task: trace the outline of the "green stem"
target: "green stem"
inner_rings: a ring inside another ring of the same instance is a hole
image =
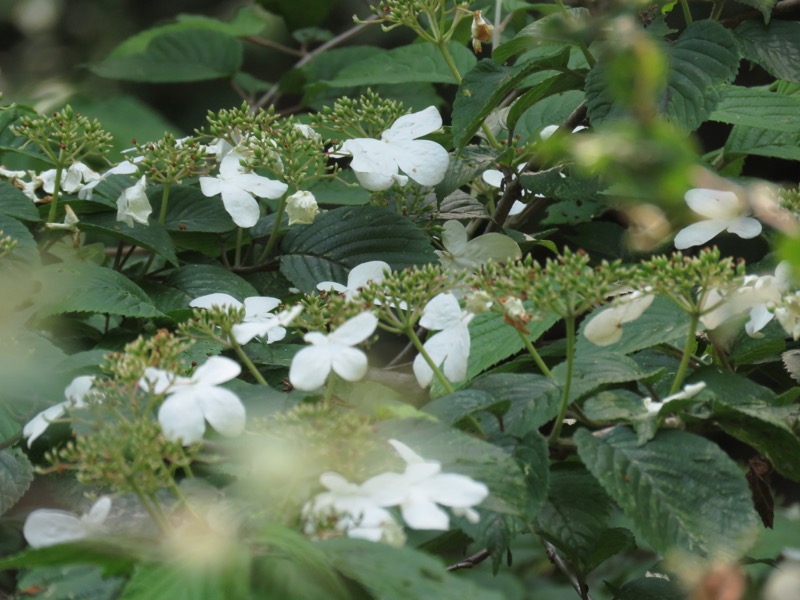
[[[688,5],[688,0],[680,0],[681,5],[684,16],[685,21],[687,26],[692,24],[693,20],[692,17],[691,12]]]
[[[259,384],[269,387],[269,385],[258,370],[255,365],[239,344],[236,342],[231,332],[229,335],[230,344],[240,359],[245,365]]]
[[[241,252],[243,236],[243,228],[237,226],[236,244],[235,248],[234,267],[238,268],[241,264]]]
[[[454,388],[453,387],[433,360],[428,353],[414,331],[412,326],[405,330],[405,332],[415,347],[422,356],[444,388],[447,393],[454,393]]]
[[[324,406],[329,408],[332,406],[333,394],[337,376],[334,372],[331,372],[328,377],[327,382],[325,387],[325,391],[323,401]]]
[[[276,215],[276,219],[271,233],[266,246],[262,254],[259,258],[256,264],[260,264],[267,260],[277,240],[279,231],[286,205],[287,194],[285,193],[280,199],[280,203]]]
[[[50,223],[55,222],[58,204],[58,200],[60,195],[61,179],[63,172],[63,165],[58,164],[55,177],[54,188],[50,205],[50,209],[48,215],[48,222]]]
[[[673,395],[679,391],[685,377],[691,356],[693,355],[696,348],[696,332],[699,320],[699,313],[695,311],[692,314],[689,329],[687,333],[687,339],[684,348],[681,360],[672,385],[670,389],[669,395]]]
[[[594,57],[591,53],[588,48],[583,42],[578,42],[578,47],[581,51],[589,66],[592,67],[595,65],[596,61]],[[570,21],[572,18],[566,6],[562,0],[556,0],[566,20]]]
[[[162,532],[167,532],[170,528],[170,524],[157,502],[151,502],[151,498],[145,495],[138,486],[132,477],[128,477],[127,481],[135,495],[136,495],[143,506]]]
[[[713,7],[709,17],[710,20],[719,20],[725,4],[725,0],[716,0],[713,5]]]
[[[164,225],[166,217],[168,201],[170,190],[170,184],[164,184],[162,192],[161,206],[160,210],[159,219],[159,224]]]
[[[542,373],[549,378],[554,378],[553,374],[546,365],[527,336],[522,332],[515,328],[519,336],[523,343]]]
[[[567,347],[566,352],[566,372],[560,409],[548,440],[550,445],[554,445],[558,442],[566,413],[569,406],[570,392],[574,362],[575,332],[575,317],[571,315],[565,318]]]

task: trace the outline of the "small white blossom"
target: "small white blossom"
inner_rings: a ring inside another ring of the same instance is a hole
[[[78,376],[66,387],[64,393],[66,400],[55,405],[41,412],[24,426],[22,434],[26,439],[29,447],[48,428],[49,424],[58,419],[70,408],[83,408],[85,404],[84,399],[91,389],[95,378],[91,376]]]
[[[699,383],[685,385],[682,391],[664,398],[664,400],[660,402],[656,402],[649,398],[645,398],[643,402],[648,414],[656,414],[668,403],[674,400],[681,400],[688,399],[693,397],[703,390],[706,386],[705,382],[697,382]]]
[[[500,261],[511,261],[521,258],[521,251],[516,242],[506,235],[498,233],[490,233],[468,240],[466,228],[459,221],[451,220],[444,224],[442,238],[443,251],[436,251],[440,262],[446,269],[463,269],[472,270],[476,269],[489,260]]]
[[[312,391],[321,387],[325,382],[331,370],[347,381],[358,381],[366,374],[368,363],[364,352],[354,347],[368,338],[374,333],[378,320],[372,313],[366,312],[350,319],[327,335],[320,332],[308,332],[303,339],[312,346],[301,349],[293,358],[288,378],[295,388],[304,391]]]
[[[148,217],[153,211],[146,193],[146,179],[143,175],[136,184],[124,190],[117,201],[117,220],[125,223],[130,227],[134,227],[134,221],[143,225],[148,225]]]
[[[284,339],[286,332],[284,326],[289,324],[303,308],[299,305],[290,310],[275,314],[271,312],[280,305],[280,300],[272,297],[246,297],[243,304],[232,296],[222,293],[213,293],[196,298],[189,303],[192,308],[207,308],[218,307],[224,310],[244,308],[245,314],[243,321],[233,326],[232,331],[235,341],[239,344],[246,344],[256,337],[266,337],[266,342],[270,344]]]
[[[247,228],[254,226],[260,217],[259,205],[254,196],[273,199],[281,197],[288,188],[287,184],[249,172],[241,165],[242,155],[235,149],[227,153],[220,164],[218,177],[203,177],[199,179],[202,193],[207,197],[221,195],[225,209],[237,226]]]
[[[746,207],[733,192],[699,188],[686,191],[685,200],[692,210],[706,218],[683,229],[677,234],[674,240],[674,244],[677,249],[683,249],[704,244],[724,231],[735,234],[744,239],[754,238],[762,232],[761,222],[747,215]]]
[[[466,378],[471,341],[468,326],[475,314],[461,310],[457,298],[451,293],[442,293],[433,298],[425,307],[419,324],[430,330],[441,330],[429,337],[423,347],[434,363],[443,369],[444,374],[451,382],[459,382]],[[433,380],[433,371],[423,356],[419,353],[413,362],[413,371],[421,387],[427,387]]]
[[[384,280],[385,276],[391,272],[391,267],[386,263],[382,261],[369,261],[352,268],[348,275],[346,286],[337,282],[328,281],[320,282],[315,287],[320,291],[336,292],[345,295],[345,299],[348,301],[358,297],[360,289],[370,283],[380,283]]]
[[[38,509],[31,512],[26,519],[23,529],[23,535],[30,546],[34,548],[41,548],[80,540],[103,532],[105,523],[111,508],[111,497],[103,496],[94,503],[89,512],[79,517],[72,513],[67,511],[48,509]]]
[[[622,336],[622,324],[637,320],[653,302],[655,296],[651,293],[635,291],[618,297],[616,305],[600,312],[589,321],[583,331],[584,336],[595,345],[606,346],[618,342]]]
[[[367,190],[376,191],[388,189],[396,182],[404,186],[409,178],[423,186],[434,186],[442,181],[449,167],[449,156],[447,150],[436,142],[416,139],[442,128],[442,119],[437,109],[433,105],[422,111],[399,117],[392,126],[381,134],[381,139],[361,138],[346,140],[338,151],[336,155],[352,156],[351,167],[362,186]],[[407,176],[400,175],[398,171],[403,171]]]
[[[298,191],[291,195],[287,198],[286,209],[289,227],[295,224],[311,224],[316,216],[320,211],[313,193],[306,191]]]
[[[147,367],[139,383],[144,390],[157,394],[167,394],[166,398],[159,410],[158,419],[166,437],[172,441],[179,441],[185,446],[200,441],[203,437],[205,430],[205,420],[220,434],[231,437],[243,432],[245,420],[245,408],[235,393],[218,385],[235,378],[242,372],[239,364],[228,358],[213,355],[189,377],[182,377],[161,369]]]

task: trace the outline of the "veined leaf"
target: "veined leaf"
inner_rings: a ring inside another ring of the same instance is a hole
[[[0,450],[0,516],[6,512],[15,505],[28,489],[33,479],[33,466],[25,455],[17,449],[10,450]]]
[[[254,287],[239,276],[219,266],[199,264],[189,264],[172,271],[163,281],[157,284],[151,283],[145,286],[157,306],[164,312],[168,312],[181,309],[189,309],[189,303],[194,299],[201,296],[217,292],[226,293],[242,301],[247,297],[259,295]]]
[[[788,133],[800,133],[800,97],[782,95],[763,89],[731,86],[724,89],[722,100],[709,117],[713,120],[738,125],[754,127]]]
[[[506,125],[510,132],[514,132],[520,119],[527,110],[545,98],[568,91],[581,88],[585,80],[578,72],[573,71],[565,73],[561,73],[548,78],[527,91],[511,106],[506,119]]]
[[[235,229],[235,225],[219,197],[206,198],[197,187],[176,185],[170,188],[164,227],[169,231],[192,232],[223,233]],[[160,206],[160,200],[163,188],[155,187],[150,196],[156,215]]]
[[[107,235],[147,249],[157,254],[174,265],[179,265],[172,240],[163,226],[156,222],[152,222],[147,225],[142,225],[135,222],[133,227],[118,221],[115,214],[106,212],[97,214],[82,216],[79,225],[80,230],[90,231]]]
[[[770,21],[772,9],[778,0],[736,0],[740,3],[754,8],[761,12],[764,18],[764,22],[768,24]]]
[[[776,78],[800,84],[800,22],[779,20],[771,23],[767,26],[751,20],[747,20],[735,29],[734,33],[738,41],[744,58],[760,65]]]
[[[39,263],[39,253],[37,244],[35,239],[29,230],[22,222],[11,216],[0,212],[0,237],[9,237],[14,240],[16,244],[8,256],[16,258],[29,263]]]
[[[748,487],[740,469],[718,446],[701,437],[681,431],[661,431],[647,445],[639,446],[634,432],[626,427],[616,427],[602,434],[594,434],[585,429],[579,429],[574,436],[580,458],[609,494],[620,506],[646,541],[662,554],[675,549],[714,559],[735,559],[741,557],[755,541],[758,526]]]
[[[18,583],[18,590],[37,590],[32,597],[49,598],[55,600],[66,600],[72,598],[84,598],[88,600],[111,600],[118,597],[120,591],[126,579],[105,577],[101,568],[89,565],[76,565],[63,567],[43,567],[34,569],[27,572],[21,577]]]
[[[800,161],[800,133],[794,133],[742,126],[734,126],[726,142],[724,153],[731,156],[746,154]]]
[[[497,403],[506,402],[511,403],[503,417],[504,431],[513,436],[521,438],[552,420],[559,412],[561,389],[553,379],[541,375],[531,374],[503,374],[497,373],[477,379],[467,391],[486,391]],[[445,401],[446,396],[436,402]]]
[[[9,181],[2,180],[0,183],[0,214],[4,214],[25,221],[30,221],[37,222],[41,220],[35,205],[31,199]]]
[[[569,8],[567,16],[560,12],[548,15],[528,25],[518,32],[513,39],[499,46],[493,51],[492,59],[501,65],[509,58],[525,51],[534,46],[547,43],[558,43],[575,44],[581,41],[587,42],[582,34],[581,29],[588,20],[590,15],[586,8]]]

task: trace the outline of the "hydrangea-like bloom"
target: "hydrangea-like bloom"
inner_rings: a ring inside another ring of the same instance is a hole
[[[445,268],[474,270],[489,260],[500,261],[509,261],[519,259],[521,255],[521,250],[515,241],[506,235],[498,233],[488,233],[469,240],[466,229],[459,221],[451,220],[445,223],[442,234],[443,251],[436,251],[440,262]]]
[[[211,309],[216,306],[224,310],[232,308],[240,309],[244,307],[245,313],[243,321],[233,326],[232,331],[234,338],[238,344],[246,344],[256,337],[265,337],[268,344],[282,340],[287,335],[284,326],[289,324],[302,309],[300,306],[278,314],[271,313],[274,309],[280,305],[280,300],[272,297],[248,297],[242,303],[232,296],[222,293],[213,293],[196,298],[190,302],[190,307]]]
[[[366,312],[348,320],[337,329],[326,335],[320,332],[308,332],[303,339],[312,345],[302,349],[293,357],[288,378],[295,388],[305,391],[312,391],[321,387],[325,382],[331,370],[347,381],[357,381],[364,377],[368,368],[367,358],[364,352],[354,347],[368,338],[374,333],[379,320],[372,313]]]
[[[40,509],[32,511],[28,516],[23,527],[23,535],[30,546],[34,548],[40,548],[80,540],[95,534],[102,533],[104,523],[107,518],[111,508],[111,497],[103,496],[94,503],[89,512],[79,517],[72,513],[67,511],[48,509]]]
[[[81,162],[75,162],[66,169],[62,171],[62,175],[59,188],[61,192],[72,193],[78,192],[83,187],[84,183],[88,183],[100,179],[100,175]],[[57,169],[50,169],[39,174],[38,177],[42,183],[42,189],[48,194],[54,193],[55,189],[55,180]]]
[[[179,441],[185,446],[202,440],[205,430],[205,421],[209,422],[214,429],[225,436],[235,436],[243,432],[245,420],[245,408],[235,393],[218,385],[237,377],[241,371],[239,364],[228,358],[213,355],[189,377],[182,377],[161,369],[148,367],[139,382],[140,386],[147,391],[157,394],[164,394],[168,396],[159,409],[158,419],[166,437],[172,441]]]
[[[60,418],[69,408],[81,408],[85,406],[84,399],[91,389],[95,378],[92,376],[78,376],[65,389],[64,394],[67,399],[41,412],[25,425],[22,433],[27,439],[29,448],[35,440],[45,432],[50,423]]]
[[[707,218],[683,229],[677,234],[674,240],[675,247],[680,250],[704,244],[724,231],[735,234],[744,239],[754,238],[761,233],[762,229],[761,223],[755,219],[746,215],[746,208],[736,195],[731,192],[700,188],[695,188],[686,192],[685,199],[691,210]]]
[[[148,217],[153,211],[146,193],[146,179],[143,175],[136,184],[124,190],[117,201],[117,220],[126,223],[129,227],[133,227],[134,221],[143,225],[148,225]]]
[[[637,320],[652,303],[655,296],[651,293],[635,291],[618,298],[618,304],[600,312],[589,321],[583,331],[584,336],[595,345],[606,346],[618,342],[622,336],[622,324]]]
[[[238,227],[248,228],[254,226],[260,217],[259,205],[254,196],[273,199],[281,197],[288,188],[287,184],[249,172],[241,165],[242,155],[234,149],[227,153],[220,164],[218,177],[203,177],[199,179],[202,193],[208,197],[221,195],[225,209]]]
[[[423,347],[435,364],[443,367],[444,374],[450,381],[457,382],[466,379],[471,340],[468,325],[475,315],[467,311],[462,311],[458,301],[452,293],[442,293],[433,298],[425,307],[419,323],[428,330],[441,330],[428,338]],[[433,380],[433,370],[421,354],[418,354],[413,363],[413,370],[421,387],[427,387]]]
[[[404,186],[409,177],[420,185],[433,186],[442,181],[449,167],[449,155],[444,147],[432,141],[416,139],[442,128],[442,120],[438,111],[433,105],[422,111],[399,117],[392,126],[381,134],[381,139],[365,138],[357,138],[345,141],[336,154],[352,156],[351,167],[362,186],[367,190],[376,191],[388,189],[396,182]],[[400,175],[398,171],[403,171],[406,176]]]

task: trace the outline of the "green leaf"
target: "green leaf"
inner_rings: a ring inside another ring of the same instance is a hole
[[[199,28],[195,29],[182,29],[161,34],[151,39],[146,47],[136,54],[113,54],[90,69],[97,75],[113,79],[154,83],[165,82],[188,82],[231,77],[240,69],[243,53],[241,42],[235,37],[220,31]]]
[[[710,120],[789,133],[800,133],[800,97],[787,96],[757,88],[745,88],[737,86],[730,86],[724,90],[724,97],[717,107],[710,116]]]
[[[165,312],[189,308],[189,303],[194,299],[201,296],[217,292],[226,293],[242,301],[247,297],[259,295],[254,287],[242,278],[221,267],[215,265],[195,264],[189,264],[172,271],[160,284],[144,284],[159,309]]]
[[[568,91],[582,88],[585,80],[579,71],[571,71],[550,77],[539,83],[523,94],[511,107],[506,118],[506,125],[510,132],[514,134],[518,122],[525,112],[545,98]]]
[[[719,90],[722,85],[730,82],[737,73],[739,62],[739,50],[733,35],[717,21],[701,20],[687,27],[676,42],[668,48],[668,62],[667,85],[657,99],[657,106],[674,124],[691,131],[708,119],[721,97]],[[626,109],[615,101],[608,88],[606,71],[601,60],[587,75],[586,88],[587,108],[592,124],[597,125],[608,119],[618,118],[626,114]]]
[[[569,8],[566,16],[560,12],[546,16],[526,26],[509,41],[499,46],[493,51],[492,59],[500,64],[505,63],[507,59],[538,45],[556,42],[571,44],[575,44],[581,41],[586,41],[576,36],[576,24],[580,27],[589,21],[590,13],[586,8]]]
[[[3,180],[0,183],[0,214],[7,215],[24,221],[37,222],[41,220],[35,205],[31,199],[10,182]]]
[[[0,237],[9,237],[17,242],[8,256],[30,263],[39,263],[39,252],[37,243],[33,236],[25,225],[15,218],[9,215],[0,212]]]
[[[338,208],[319,215],[311,225],[292,227],[282,242],[281,273],[302,291],[307,293],[314,291],[317,283],[324,281],[346,281],[348,271],[361,263],[382,259],[396,271],[412,266],[427,264],[436,260],[429,238],[409,220],[386,208],[370,206]]]
[[[235,225],[218,197],[207,198],[197,187],[181,185],[173,185],[170,189],[164,226],[167,230],[185,232],[225,233],[235,229]],[[155,187],[150,195],[155,214],[160,206],[162,187]]]
[[[88,565],[78,565],[76,566],[40,568],[29,571],[20,578],[17,588],[21,590],[38,590],[30,597],[35,598],[46,598],[50,600],[71,600],[78,598],[89,600],[113,600],[117,598],[125,580],[121,578],[105,578],[101,569]]]
[[[630,357],[610,352],[601,348],[589,348],[587,343],[585,352],[576,352],[573,365],[572,382],[570,390],[570,402],[574,401],[591,391],[605,384],[638,381],[652,376],[660,370],[645,371]],[[566,375],[566,361],[553,368],[552,372],[557,381],[564,382]]]
[[[719,447],[705,439],[682,431],[661,431],[646,445],[638,446],[635,433],[625,427],[616,427],[602,433],[594,433],[580,428],[573,437],[580,457],[591,472],[632,521],[640,534],[655,550],[663,554],[675,549],[715,559],[736,559],[742,556],[754,542],[758,527],[748,487],[740,469]]]
[[[686,600],[686,594],[684,590],[673,581],[657,577],[643,577],[628,582],[619,589],[605,581],[607,586],[614,592],[614,600]]]
[[[530,142],[540,140],[539,134],[544,127],[553,124],[560,124],[583,102],[585,95],[583,90],[572,90],[543,98],[522,114],[515,127],[515,135],[519,135],[522,142]]]
[[[93,539],[57,545],[36,549],[29,549],[16,555],[0,559],[0,570],[61,566],[59,565],[91,564],[101,567],[104,573],[109,576],[129,573],[136,561],[129,548],[130,544],[126,543],[126,547],[110,540]]]
[[[92,312],[133,317],[155,317],[162,316],[142,289],[125,276],[111,269],[88,263],[63,263],[44,266],[37,274],[37,278],[41,283],[41,290],[39,294],[40,307],[37,313],[38,318],[69,312]]]
[[[528,493],[528,503],[525,518],[529,522],[535,520],[548,499],[550,476],[550,458],[547,440],[537,431],[530,431],[515,448],[513,455],[525,476]]]
[[[368,52],[363,53],[364,58],[342,69],[334,79],[325,81],[326,85],[333,87],[373,86],[380,84],[406,84],[412,82],[422,82],[456,84],[456,79],[439,50],[433,44],[421,43],[383,51],[371,46]],[[459,71],[465,73],[474,67],[476,60],[472,52],[460,44],[450,43],[448,48]]]
[[[778,0],[736,0],[740,3],[754,8],[762,13],[765,23],[769,23],[770,21],[772,10],[777,1]]]
[[[38,113],[32,108],[26,106],[15,104],[0,108],[0,151],[8,151],[21,154],[31,158],[41,160],[48,164],[52,163],[37,147],[27,142],[26,138],[15,135],[11,130],[11,126],[21,124],[18,122],[25,118],[39,117]]]
[[[122,600],[149,600],[155,598],[169,598],[173,600],[195,600],[200,598],[207,600],[245,599],[249,597],[245,588],[248,578],[243,564],[239,568],[241,577],[237,580],[229,574],[223,577],[220,573],[220,564],[209,564],[204,568],[193,565],[174,565],[139,563],[135,569],[120,598]],[[230,554],[218,558],[231,560]],[[207,543],[212,540],[199,540]]]
[[[469,389],[486,391],[497,401],[506,401],[511,403],[504,417],[504,430],[511,435],[522,437],[551,421],[559,412],[561,389],[553,379],[535,374],[493,374],[476,380]]]
[[[383,600],[407,600],[411,598],[457,598],[461,600],[500,600],[504,597],[499,593],[480,588],[468,580],[447,573],[443,564],[436,559],[421,552],[407,547],[393,547],[357,539],[339,538],[320,542],[318,546],[326,555],[335,568],[348,578],[358,583],[368,591],[371,597]]]
[[[28,489],[33,480],[33,466],[25,455],[17,449],[10,450],[0,450],[0,515],[5,513],[15,505]]]
[[[148,226],[134,222],[133,228],[119,221],[114,213],[99,213],[81,217],[79,226],[81,230],[103,234],[144,248],[159,255],[172,264],[178,267],[178,260],[172,240],[164,227],[156,222],[150,222]]]
[[[459,155],[451,155],[450,165],[442,182],[435,187],[436,197],[441,201],[461,187],[471,181],[494,163],[497,157],[496,153],[488,150],[481,146],[466,146]]]
[[[734,126],[725,145],[724,152],[725,156],[734,156],[746,154],[800,161],[800,133],[793,133],[741,126]]]
[[[308,0],[300,3],[293,0],[256,0],[258,4],[267,10],[284,18],[289,29],[293,31],[299,29],[319,25],[336,5],[336,0]]]
[[[544,57],[526,62],[521,65],[512,67],[503,67],[488,59],[484,59],[465,75],[459,87],[453,107],[452,123],[454,144],[459,152],[478,130],[486,118],[497,106],[523,79],[536,72],[565,68],[569,59],[569,49],[560,49],[559,51]]]
[[[761,66],[776,78],[800,84],[800,22],[777,20],[766,26],[755,21],[747,20],[733,31],[737,39],[744,58]]]

